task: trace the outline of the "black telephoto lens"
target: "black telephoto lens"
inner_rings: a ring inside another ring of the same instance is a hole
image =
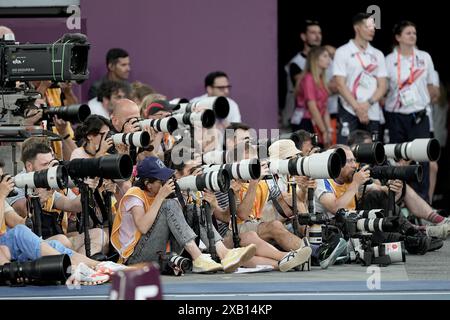
[[[74,123],[80,123],[84,121],[91,113],[89,106],[85,104],[75,105],[56,107],[51,107],[44,109],[44,113],[47,117],[51,118],[56,115],[60,119]]]
[[[68,168],[69,175],[72,179],[90,177],[100,177],[106,179],[129,179],[131,176],[133,168],[132,158],[126,154],[116,154],[114,155],[110,155],[98,158],[86,159],[74,159],[69,162],[64,162],[64,165]]]

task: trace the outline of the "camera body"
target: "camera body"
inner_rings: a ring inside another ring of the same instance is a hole
[[[80,82],[89,78],[88,63],[88,53],[90,46],[85,36],[81,34],[65,34],[62,39],[52,44],[20,44],[9,41],[0,41],[0,55],[2,63],[0,67],[0,82],[3,86],[7,81],[23,81],[46,80],[52,80],[57,82],[74,80]]]

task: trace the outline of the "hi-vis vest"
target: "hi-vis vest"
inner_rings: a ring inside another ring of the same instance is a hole
[[[264,206],[268,200],[269,192],[269,186],[263,181],[259,181],[256,192],[256,197],[254,203],[252,207],[252,211],[250,215],[251,220],[260,219],[262,215]],[[240,202],[242,202],[248,189],[248,184],[243,184],[241,189],[239,192],[239,196]],[[237,222],[241,223],[245,222],[238,217],[237,216]]]
[[[122,222],[122,206],[125,200],[131,197],[135,197],[141,200],[144,204],[144,209],[146,213],[155,199],[147,195],[145,191],[137,187],[131,187],[126,193],[121,200],[119,204],[119,209],[114,219],[111,235],[111,242],[114,247],[119,253],[122,259],[126,259],[131,256],[133,252],[136,245],[140,239],[142,235],[136,227],[136,229],[133,241],[126,248],[122,248],[122,244],[120,242],[120,230]]]

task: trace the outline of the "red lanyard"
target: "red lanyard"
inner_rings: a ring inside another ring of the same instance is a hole
[[[364,70],[367,70],[367,67],[362,60],[360,56],[360,52],[359,52],[355,54],[357,55],[356,56]]]
[[[399,90],[400,90],[407,84],[405,83],[401,84],[401,57],[400,48],[398,48],[397,53],[397,68],[398,82]],[[407,82],[410,86],[414,81],[414,58],[415,60],[414,49],[412,55],[412,60],[410,74],[409,78]]]

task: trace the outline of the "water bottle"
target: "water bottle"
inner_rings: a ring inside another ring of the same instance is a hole
[[[348,137],[350,132],[349,127],[349,123],[347,122],[343,122],[342,124],[341,135],[344,137]]]
[[[384,144],[389,144],[390,140],[389,131],[388,129],[385,129],[384,132],[383,140]]]

